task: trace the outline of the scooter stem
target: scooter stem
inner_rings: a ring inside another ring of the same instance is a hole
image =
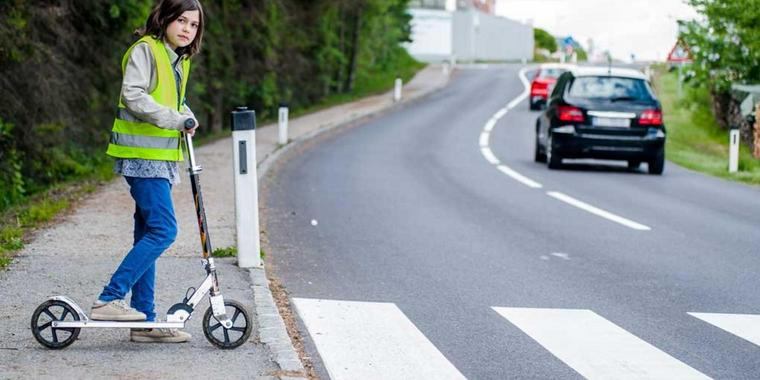
[[[202,168],[196,164],[192,140],[192,136],[185,132],[184,134],[186,147],[187,148],[189,163],[189,173],[197,217],[204,260],[208,260],[212,250],[211,244],[208,231],[199,178],[199,174],[202,170]]]

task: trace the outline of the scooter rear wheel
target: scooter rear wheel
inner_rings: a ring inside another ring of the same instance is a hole
[[[61,349],[66,347],[73,343],[77,338],[80,332],[81,328],[52,328],[52,321],[80,321],[79,316],[75,310],[65,302],[56,300],[48,300],[37,307],[32,316],[31,321],[31,329],[34,337],[39,343],[48,348],[53,349]]]
[[[227,330],[213,315],[213,311],[210,306],[206,311],[203,320],[203,328],[204,334],[210,343],[222,349],[234,349],[245,343],[251,335],[252,327],[251,319],[245,306],[238,302],[233,300],[225,300],[226,315],[230,317],[233,326]]]

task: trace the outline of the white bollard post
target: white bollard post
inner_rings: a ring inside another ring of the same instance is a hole
[[[739,145],[740,135],[738,129],[730,129],[730,137],[729,160],[729,172],[733,173],[738,171],[739,153]]]
[[[682,62],[678,64],[678,82],[677,93],[679,100],[682,96],[683,88],[683,72],[682,74],[683,68],[683,62]]]
[[[231,115],[233,159],[235,198],[235,214],[237,241],[237,255],[239,267],[262,267],[260,254],[257,171],[256,167],[255,112],[244,107],[238,107]]]
[[[278,142],[281,146],[287,144],[288,138],[288,119],[289,109],[285,106],[281,106],[279,109],[279,120],[278,127],[279,125],[278,134]]]
[[[396,78],[395,83],[394,94],[393,98],[394,102],[398,102],[401,100],[402,96],[402,81],[400,78]]]
[[[448,76],[449,74],[449,64],[446,62],[445,61],[442,65],[442,72],[444,76]]]

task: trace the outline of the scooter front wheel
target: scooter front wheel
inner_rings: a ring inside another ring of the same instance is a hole
[[[228,329],[223,326],[221,322],[214,317],[212,308],[210,306],[206,311],[203,320],[203,328],[204,334],[210,343],[222,349],[234,349],[245,343],[251,335],[252,327],[252,323],[248,312],[244,305],[234,300],[225,300],[225,304],[226,314],[232,322],[232,327]]]
[[[80,321],[78,313],[66,302],[55,300],[48,300],[37,307],[32,316],[31,321],[31,329],[34,337],[39,343],[48,348],[53,349],[61,349],[66,347],[73,343],[77,338],[80,332],[81,328],[56,328],[52,327],[53,321]]]

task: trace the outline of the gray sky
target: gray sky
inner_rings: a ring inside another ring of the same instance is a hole
[[[681,0],[497,0],[496,14],[520,21],[533,20],[533,25],[544,29],[557,36],[571,35],[587,48],[589,38],[593,38],[596,53],[609,49],[615,58],[629,60],[631,54],[635,54],[637,60],[664,60],[677,40],[677,19],[694,19],[697,15],[695,10]]]

